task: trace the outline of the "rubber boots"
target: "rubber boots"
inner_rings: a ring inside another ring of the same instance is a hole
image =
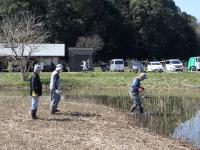
[[[140,107],[139,109],[140,113],[144,113],[144,111],[143,107]]]
[[[37,109],[33,109],[32,111],[31,109],[31,115],[32,119],[37,119],[36,112],[37,114]]]
[[[131,112],[133,112],[136,108],[134,105],[131,109]]]

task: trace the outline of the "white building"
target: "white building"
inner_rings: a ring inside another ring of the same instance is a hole
[[[65,51],[65,44],[30,44],[30,46],[26,46],[24,47],[23,56],[27,57],[31,51],[31,60],[36,61],[42,64],[43,65],[51,65],[52,62],[55,65],[64,61]],[[6,44],[1,44],[0,47],[0,57],[11,56],[21,56],[22,52],[22,50],[16,46],[15,50],[16,52],[16,54],[14,54],[14,53],[9,46],[4,45]]]

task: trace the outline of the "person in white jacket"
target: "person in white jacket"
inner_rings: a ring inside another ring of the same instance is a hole
[[[82,61],[82,66],[81,64],[82,70],[83,71],[87,71],[88,70],[86,61]]]
[[[51,97],[51,101],[50,108],[51,114],[54,114],[60,110],[57,109],[60,99],[61,95],[60,84],[60,77],[59,75],[62,70],[63,66],[62,68],[62,64],[58,64],[56,67],[56,69],[52,72],[51,76],[50,87]]]

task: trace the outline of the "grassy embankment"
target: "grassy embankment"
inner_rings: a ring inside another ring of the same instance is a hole
[[[132,80],[138,74],[131,72],[120,72],[122,73],[114,72],[89,72],[73,73],[69,73],[63,72],[61,75],[61,82],[62,90],[65,96],[73,98],[77,100],[90,100],[112,106],[125,110],[129,107],[130,103],[128,93],[129,87]],[[199,85],[200,82],[199,73],[195,72],[187,72],[169,73],[166,72],[162,73],[147,73],[148,79],[142,82],[142,84],[146,89],[144,95],[150,98],[153,98],[157,100],[161,99],[172,98],[185,99],[185,101],[194,101],[200,96],[199,91],[200,86]],[[0,94],[2,95],[28,95],[29,83],[27,82],[21,82],[19,73],[0,73],[0,84],[1,90],[8,89]],[[49,87],[50,73],[41,73],[41,78],[43,85],[44,91],[47,91],[46,94],[47,95],[49,91]],[[19,89],[25,89],[23,92]],[[13,92],[10,91],[14,88]]]
[[[112,96],[121,95],[126,95],[132,79],[138,75],[132,72],[112,73],[114,72],[91,72],[71,73],[67,73],[63,72],[61,75],[61,81],[62,87],[67,94],[75,94],[72,92],[78,92],[80,96],[81,94],[90,95],[108,95]],[[148,79],[142,82],[143,86],[146,87],[148,93],[155,93],[159,94],[171,92],[169,93],[173,94],[178,94],[176,93],[187,94],[192,91],[194,95],[196,90],[197,92],[200,87],[199,84],[200,82],[199,73],[191,72],[183,72],[178,73],[148,73]],[[18,89],[21,87],[27,89],[29,88],[29,82],[21,82],[20,75],[19,73],[0,73],[0,85],[1,89]],[[41,73],[41,81],[42,79],[44,89],[48,90],[49,83],[50,77],[50,73]]]

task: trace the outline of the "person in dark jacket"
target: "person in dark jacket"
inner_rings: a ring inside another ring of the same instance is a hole
[[[145,73],[141,73],[139,76],[134,79],[133,79],[130,90],[129,94],[131,99],[133,103],[133,105],[131,109],[131,112],[133,112],[138,106],[141,114],[142,113],[144,112],[140,96],[140,94],[144,89],[142,86],[141,88],[140,81],[142,81],[147,78]]]
[[[33,76],[32,74],[30,85],[30,96],[32,97],[32,101],[31,114],[32,119],[37,119],[37,116],[36,115],[39,101],[39,97],[42,96],[42,84],[40,80],[40,76],[39,75],[41,70],[41,66],[36,64],[34,67]]]

